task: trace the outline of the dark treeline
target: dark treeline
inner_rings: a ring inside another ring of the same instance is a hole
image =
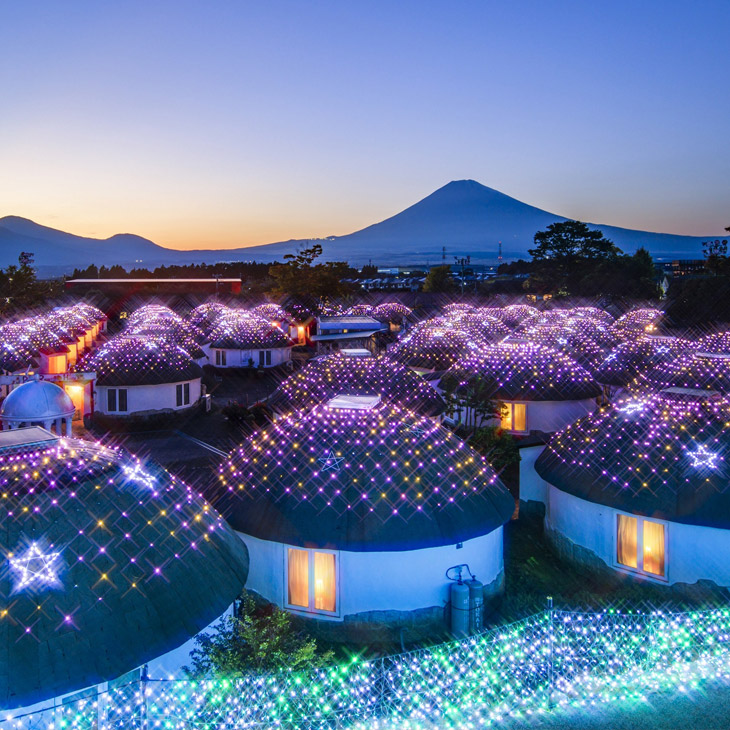
[[[128,271],[120,265],[98,267],[93,264],[84,269],[76,268],[70,278],[107,279],[143,279],[166,278],[210,278],[218,275],[225,278],[258,279],[267,277],[271,264],[251,262],[223,262],[214,264],[197,264],[160,266],[153,269],[141,268],[135,268]]]

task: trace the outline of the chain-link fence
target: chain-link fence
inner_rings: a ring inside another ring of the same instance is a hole
[[[577,705],[644,695],[647,691],[685,684],[730,671],[730,610],[686,613],[584,613],[556,611],[550,607],[547,611],[470,638],[368,662],[361,660],[304,673],[283,672],[232,680],[149,680],[142,671],[67,698],[34,713],[6,713],[0,717],[1,730],[154,730],[236,730],[274,728],[278,730],[336,730],[347,728],[449,727],[480,724],[510,715],[525,715],[557,705]]]

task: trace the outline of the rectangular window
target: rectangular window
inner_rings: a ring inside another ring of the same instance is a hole
[[[108,412],[117,412],[117,389],[107,389],[107,408]]]
[[[258,363],[259,367],[263,367],[264,365],[264,351],[259,351],[258,354]]]
[[[513,430],[522,432],[526,431],[526,404],[522,403],[515,403],[513,406]]]
[[[637,518],[624,515],[618,515],[617,528],[617,560],[619,564],[633,568],[638,568],[638,522]]]
[[[216,356],[215,361],[217,366],[226,366],[226,351],[216,350]]]
[[[183,405],[183,384],[176,384],[176,406],[179,407]]]
[[[527,431],[526,420],[526,404],[522,403],[503,403],[501,411],[501,428],[508,431],[523,432]]]
[[[125,412],[128,410],[127,401],[127,389],[118,389],[118,410],[121,412]]]
[[[659,523],[643,520],[643,568],[645,572],[660,576],[664,576],[665,572],[665,544],[664,525]]]
[[[308,549],[288,548],[287,561],[287,603],[290,607],[299,608],[313,612],[336,613],[337,609],[337,566],[335,553]]]
[[[666,548],[665,525],[657,522],[638,517],[619,514],[617,518],[617,564],[654,576],[666,577]]]
[[[190,405],[190,384],[186,382],[183,386],[183,405]]]
[[[301,550],[288,548],[288,599],[287,601],[288,605],[309,608],[309,552],[306,550]]]
[[[271,351],[267,351],[265,352],[266,364],[268,366],[270,366],[272,362],[272,355]]]

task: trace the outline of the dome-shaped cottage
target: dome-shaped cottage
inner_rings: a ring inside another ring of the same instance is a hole
[[[247,555],[239,539],[205,500],[165,471],[99,445],[72,439],[60,440],[38,427],[0,433],[0,482],[3,492],[0,513],[2,519],[0,593],[3,608],[0,635],[4,670],[0,675],[0,705],[5,709],[24,706],[113,679],[177,648],[226,612],[243,587],[248,570]]]
[[[545,522],[548,534],[565,554],[585,563],[640,575],[659,582],[692,584],[702,579],[730,587],[730,483],[728,472],[730,448],[730,408],[726,402],[704,393],[675,389],[645,398],[627,400],[579,421],[554,436],[534,466],[544,482]]]
[[[351,357],[343,352],[311,360],[305,367],[283,381],[267,401],[268,405],[282,413],[326,402],[338,394],[357,395],[379,395],[386,401],[396,403],[423,415],[438,416],[443,412],[446,403],[434,388],[408,368],[385,357]]]
[[[371,397],[334,399],[307,412],[292,414],[247,440],[220,469],[220,485],[211,500],[241,535],[250,552],[251,570],[248,586],[276,604],[306,616],[344,622],[344,630],[359,623],[431,621],[441,625],[448,594],[444,571],[464,562],[492,592],[500,587],[502,571],[502,526],[511,516],[515,503],[487,462],[453,434],[429,419]]]
[[[201,398],[201,388],[202,368],[194,362],[186,351],[162,341],[149,341],[138,338],[120,336],[106,343],[83,361],[82,366],[85,371],[95,371],[97,375],[95,390],[95,411],[113,417],[148,416],[184,410],[195,406]]]
[[[241,310],[230,310],[220,317],[212,327],[209,334],[209,357],[211,364],[218,368],[240,368],[244,367],[267,368],[282,365],[290,361],[293,343],[281,328],[264,318]]]
[[[72,400],[62,388],[53,383],[40,380],[32,380],[15,387],[3,401],[0,407],[0,418],[3,430],[11,430],[26,426],[39,425],[50,431],[55,425],[56,435],[63,435],[65,425],[65,435],[72,436],[72,420],[75,410]]]
[[[575,361],[561,352],[526,341],[508,340],[460,358],[441,379],[440,388],[457,396],[496,402],[504,404],[502,427],[506,430],[518,433],[533,431],[552,432],[594,410],[600,389],[588,372]]]

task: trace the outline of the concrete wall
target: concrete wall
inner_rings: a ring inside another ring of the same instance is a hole
[[[214,367],[223,368],[234,368],[249,367],[249,360],[253,358],[255,368],[259,368],[259,352],[265,352],[268,350],[252,350],[226,349],[207,347],[208,357],[208,363]],[[279,366],[291,360],[291,347],[268,348],[271,353],[271,365],[264,364],[263,368]],[[226,352],[226,365],[216,365],[216,351]]]
[[[463,548],[457,549],[455,545],[409,551],[387,552],[359,552],[341,551],[337,553],[340,561],[339,612],[338,621],[355,614],[374,611],[408,611],[446,605],[449,593],[449,582],[445,577],[446,569],[457,564],[466,563],[479,580],[487,585],[499,578],[503,565],[503,532],[501,527],[487,535],[464,542]],[[285,545],[241,535],[250,553],[250,569],[246,587],[258,593],[271,602],[283,607],[285,594]]]
[[[200,401],[201,393],[201,378],[187,381],[190,385],[190,403],[182,406],[177,406],[177,394],[176,387],[179,383],[167,383],[152,385],[126,386],[96,386],[94,399],[95,405],[95,411],[102,414],[120,417],[153,413],[170,410],[183,410],[191,407]],[[122,388],[127,390],[127,411],[108,411],[107,389]]]
[[[720,586],[730,586],[730,562],[727,558],[730,553],[730,530],[688,525],[658,520],[665,525],[665,558],[666,580],[648,578],[657,582],[673,584],[693,584],[700,580],[711,581]],[[616,520],[617,510],[592,503],[561,491],[548,484],[548,500],[545,524],[547,532],[555,532],[579,546],[586,549],[608,566],[620,572],[625,572],[616,565]]]

